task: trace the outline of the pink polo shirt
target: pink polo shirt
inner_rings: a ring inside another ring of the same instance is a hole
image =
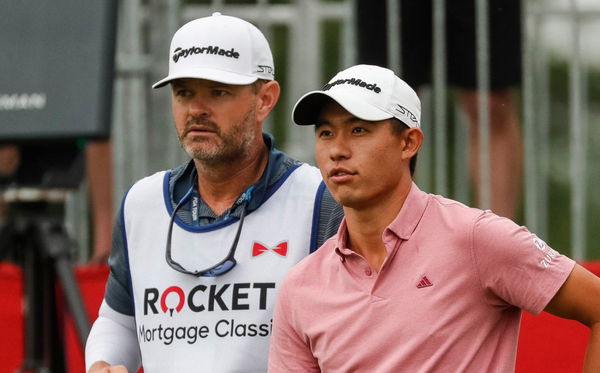
[[[389,255],[378,273],[363,258],[346,247],[346,221],[341,224],[338,234],[330,239],[318,250],[303,260],[289,272],[280,289],[274,316],[269,362],[269,372],[371,372],[514,372],[521,308],[538,315],[558,291],[574,267],[574,261],[557,253],[524,227],[490,212],[467,207],[459,202],[423,192],[414,184],[398,216],[384,231],[382,238]]]

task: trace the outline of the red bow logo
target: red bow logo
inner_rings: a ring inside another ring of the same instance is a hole
[[[276,246],[272,248],[269,248],[257,242],[254,242],[252,250],[252,256],[254,257],[259,255],[267,251],[271,250],[280,255],[281,256],[287,256],[288,242],[286,241],[280,243]]]

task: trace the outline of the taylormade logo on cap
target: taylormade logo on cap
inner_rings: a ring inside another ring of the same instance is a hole
[[[393,70],[373,65],[356,65],[338,73],[320,90],[309,92],[300,98],[293,109],[292,117],[295,123],[302,125],[310,125],[316,123],[323,107],[332,100],[336,102],[355,117],[368,121],[378,121],[392,118],[396,118],[408,126],[414,128],[420,126],[421,104],[416,92],[405,82],[394,74]]]
[[[169,61],[169,73],[165,78],[154,84],[152,88],[159,88],[176,79],[188,78],[209,80],[232,85],[248,85],[259,79],[274,80],[274,69],[272,54],[267,40],[258,28],[250,23],[239,18],[214,13],[212,16],[196,19],[185,24],[173,36],[168,57]]]
[[[223,56],[238,59],[240,54],[233,48],[229,50],[224,50],[218,46],[196,47],[192,46],[192,47],[184,49],[180,48],[176,48],[172,57],[174,62],[177,63],[180,58],[185,58],[190,55],[197,54],[203,54],[203,53]]]
[[[344,84],[348,84],[365,88],[372,91],[376,93],[381,93],[381,88],[376,85],[378,84],[373,84],[367,83],[357,78],[350,78],[348,79],[340,79],[330,82],[323,87],[323,90],[326,91],[337,85]]]

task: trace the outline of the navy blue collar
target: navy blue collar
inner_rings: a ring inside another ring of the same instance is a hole
[[[266,168],[261,177],[255,185],[252,195],[247,207],[248,212],[255,210],[274,193],[292,171],[302,163],[291,158],[274,147],[274,138],[269,134],[263,133],[263,140],[269,151],[269,157]],[[196,182],[196,171],[193,160],[189,161],[173,170],[172,169],[169,189],[170,191],[172,204],[177,204]],[[181,208],[186,210],[186,205]]]

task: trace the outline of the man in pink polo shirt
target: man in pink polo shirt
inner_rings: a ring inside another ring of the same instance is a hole
[[[280,289],[274,317],[268,372],[514,372],[521,309],[537,314],[545,310],[559,316],[578,320],[592,328],[584,365],[587,372],[600,372],[600,279],[556,251],[524,227],[490,212],[468,207],[458,202],[421,191],[412,180],[416,156],[423,140],[420,124],[420,102],[415,92],[390,70],[375,66],[357,65],[340,72],[320,91],[310,92],[297,101],[292,117],[298,125],[315,125],[316,159],[324,179],[335,199],[344,206],[345,218],[336,235],[290,271]]]

